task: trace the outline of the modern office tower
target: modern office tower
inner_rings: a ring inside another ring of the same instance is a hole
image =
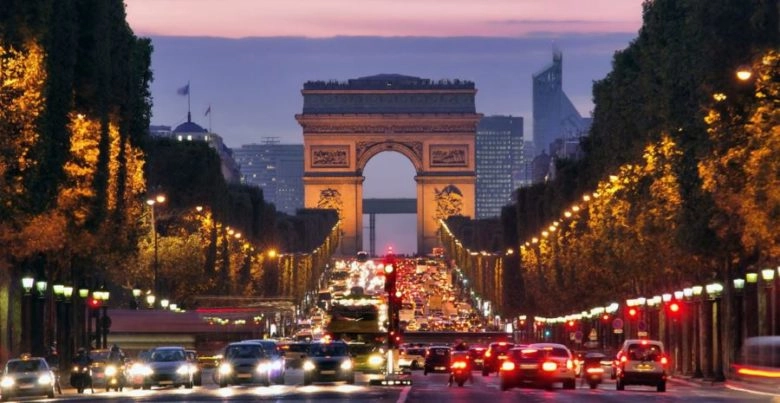
[[[229,183],[239,183],[240,177],[238,166],[233,158],[231,151],[224,143],[222,138],[219,134],[212,133],[191,121],[191,116],[188,112],[188,120],[171,130],[170,126],[150,125],[149,130],[150,135],[154,137],[170,138],[180,141],[203,141],[209,144],[217,153],[220,158],[221,164],[221,171],[225,180]]]
[[[549,155],[556,157],[558,150],[551,147],[556,140],[563,139],[563,144],[586,135],[590,127],[591,119],[582,117],[562,89],[562,53],[556,49],[553,53],[553,63],[532,76],[533,84],[533,139],[537,156],[545,152]]]
[[[502,207],[513,202],[512,197],[516,188],[522,186],[526,168],[524,155],[523,126],[523,118],[510,116],[488,116],[480,119],[477,127],[475,143],[476,161],[476,215],[478,219],[500,216]]]
[[[240,167],[242,183],[255,185],[263,189],[264,198],[268,202],[273,203],[278,211],[293,215],[300,209],[304,207],[303,190],[304,158],[304,148],[302,144],[280,144],[278,138],[272,137],[266,137],[261,144],[249,144],[233,149],[233,154]]]

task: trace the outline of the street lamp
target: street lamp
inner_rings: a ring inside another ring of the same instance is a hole
[[[139,307],[139,299],[142,293],[142,291],[140,287],[136,284],[133,288],[132,291],[133,300],[132,304],[132,308],[137,310]]]
[[[712,304],[713,336],[712,355],[713,363],[713,373],[715,381],[723,381],[725,378],[723,371],[722,327],[720,317],[721,316],[719,303],[721,294],[723,290],[723,285],[719,283],[713,283],[706,286],[707,293],[713,302]]]
[[[765,331],[764,335],[771,335],[775,334],[775,308],[776,296],[774,286],[775,270],[771,268],[767,268],[760,271],[763,281],[764,279],[769,301],[766,311],[769,316],[764,327]]]
[[[154,255],[154,265],[153,269],[154,277],[153,284],[154,282],[154,290],[155,294],[159,294],[159,271],[158,248],[158,239],[156,226],[155,209],[155,205],[164,203],[166,199],[165,195],[159,194],[153,198],[147,199],[146,203],[151,207],[151,223],[153,235]]]
[[[155,306],[154,305],[156,298],[154,294],[148,293],[147,293],[146,297],[146,301],[150,309],[151,309]]]

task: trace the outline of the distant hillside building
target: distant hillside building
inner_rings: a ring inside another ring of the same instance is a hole
[[[588,133],[593,119],[582,117],[562,89],[562,52],[555,50],[553,54],[553,63],[532,76],[533,86],[533,138],[535,149],[535,157],[544,153],[553,158],[576,158],[579,154],[579,139]],[[548,176],[547,172],[534,172],[532,176],[536,178]]]
[[[480,119],[477,128],[475,141],[476,161],[476,215],[478,219],[500,216],[502,207],[513,202],[512,197],[514,191],[519,187],[523,186],[525,177],[525,166],[523,132],[523,118],[508,116],[488,116]]]
[[[277,210],[294,216],[297,210],[304,207],[304,192],[303,185],[304,163],[304,144],[280,144],[277,138],[270,137],[263,139],[263,143],[243,145],[239,148],[234,148],[232,152],[240,168],[242,183],[255,185],[262,188],[265,200],[275,205]]]
[[[224,143],[222,137],[215,133],[211,133],[197,124],[191,121],[191,116],[188,112],[188,120],[171,130],[169,126],[151,125],[149,129],[150,135],[157,137],[169,138],[181,141],[203,141],[208,143],[216,151],[220,158],[221,162],[221,169],[223,176],[228,183],[240,183],[240,175],[238,166],[233,158],[231,150]]]

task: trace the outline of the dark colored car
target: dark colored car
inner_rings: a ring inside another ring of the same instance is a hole
[[[285,380],[285,373],[286,365],[285,354],[282,348],[280,348],[278,341],[271,339],[253,339],[244,341],[248,341],[261,343],[266,353],[271,361],[270,374],[271,382],[278,384],[284,384]]]
[[[429,373],[448,373],[450,364],[451,347],[447,346],[432,346],[427,348],[423,370],[425,376]]]
[[[479,370],[483,369],[484,358],[484,354],[487,348],[483,346],[470,346],[469,352],[472,362],[474,369]]]
[[[176,387],[183,386],[189,389],[193,388],[193,364],[188,361],[184,347],[157,347],[151,350],[147,361],[145,362],[146,368],[143,373],[142,385],[143,389],[149,389],[153,386],[171,386]]]
[[[6,363],[0,384],[0,391],[3,401],[20,396],[29,396],[46,395],[49,399],[54,398],[55,390],[55,376],[48,365],[45,359],[40,357],[26,357],[19,359],[11,359]]]
[[[242,342],[231,343],[226,346],[223,353],[223,357],[217,369],[215,381],[221,388],[231,385],[250,383],[260,383],[265,386],[270,386],[270,375],[271,359],[270,359],[261,343],[248,341]]]
[[[540,343],[521,348],[511,348],[502,363],[499,373],[501,390],[505,390],[522,385],[527,383],[548,388],[551,388],[554,383],[562,383],[565,389],[574,389],[576,385],[576,377],[574,369],[573,355],[566,346],[553,343]]]
[[[349,384],[354,384],[355,380],[354,365],[347,343],[340,341],[332,341],[328,339],[324,339],[310,343],[309,354],[303,366],[304,372],[304,385],[309,385],[315,382],[329,382],[344,381]]]
[[[509,350],[514,347],[514,344],[510,342],[492,342],[488,347],[484,354],[483,358],[482,375],[487,376],[492,372],[496,372],[500,369],[502,362],[506,359],[506,355]]]

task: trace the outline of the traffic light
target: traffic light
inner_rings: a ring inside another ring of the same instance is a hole
[[[675,301],[671,301],[668,306],[668,310],[671,315],[676,315],[680,313],[681,309],[681,307],[679,303]]]
[[[638,312],[636,308],[630,308],[628,311],[628,313],[629,317],[633,319],[637,317],[637,314]]]
[[[386,264],[384,268],[385,276],[385,291],[392,295],[395,291],[396,283],[397,271],[392,264]]]
[[[609,314],[605,313],[604,315],[603,313],[602,319],[604,322],[608,322],[610,318]]]
[[[92,309],[97,309],[101,307],[101,302],[100,300],[93,297],[90,297],[88,300],[88,307]]]

